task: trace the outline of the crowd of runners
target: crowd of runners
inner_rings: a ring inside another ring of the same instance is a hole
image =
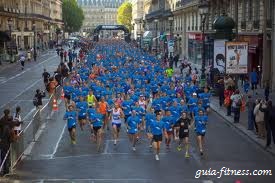
[[[125,127],[132,145],[132,150],[136,151],[137,141],[141,138],[148,137],[148,146],[155,148],[155,159],[159,161],[159,156],[161,143],[164,138],[166,149],[170,148],[172,140],[176,142],[178,152],[185,148],[185,157],[189,159],[189,134],[195,132],[197,138],[199,154],[203,155],[204,149],[204,140],[208,118],[210,93],[208,88],[199,88],[197,78],[192,78],[190,72],[184,76],[174,73],[174,70],[155,57],[138,49],[122,41],[104,40],[95,44],[91,49],[86,52],[85,56],[78,59],[71,72],[68,81],[64,83],[63,90],[64,90],[66,111],[63,119],[66,120],[72,144],[76,144],[76,126],[79,125],[80,129],[85,130],[84,126],[88,124],[90,127],[92,140],[96,142],[98,151],[101,151],[104,135],[107,133],[112,133],[115,147],[119,141],[120,132],[124,132],[120,129]]]

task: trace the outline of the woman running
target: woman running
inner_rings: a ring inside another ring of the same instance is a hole
[[[127,120],[126,122],[127,130],[129,137],[131,144],[132,142],[132,147],[133,151],[136,151],[137,133],[138,133],[138,126],[141,120],[141,118],[140,117],[136,115],[136,111],[134,110],[132,110],[131,115]]]
[[[199,110],[199,115],[194,117],[195,121],[195,131],[197,135],[197,140],[201,156],[203,155],[203,149],[204,139],[206,131],[206,126],[208,118],[206,115],[205,116],[203,110]]]
[[[95,139],[97,147],[97,150],[99,153],[102,146],[102,141],[103,135],[102,137],[103,131],[102,129],[103,125],[103,115],[99,113],[95,113],[97,112],[93,113],[89,113],[89,117],[91,130],[93,138],[94,139]]]
[[[73,110],[73,106],[71,105],[68,106],[68,110],[65,114],[63,119],[66,120],[67,120],[67,124],[68,130],[70,134],[71,142],[72,144],[76,144],[76,126],[77,116],[77,112]]]
[[[117,143],[118,137],[119,139],[119,134],[122,121],[122,118],[124,118],[124,114],[121,108],[120,108],[118,103],[115,103],[115,107],[112,110],[110,118],[111,120],[113,131],[114,145],[118,144]]]
[[[151,135],[152,140],[153,138],[153,146],[155,150],[156,154],[155,153],[155,158],[158,162],[159,159],[160,147],[162,140],[162,135],[164,131],[164,124],[161,120],[161,113],[157,113],[156,116],[156,120],[152,121],[150,125]]]

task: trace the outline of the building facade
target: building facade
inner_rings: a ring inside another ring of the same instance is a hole
[[[120,5],[125,1],[123,0],[78,0],[79,5],[83,10],[85,18],[81,30],[81,32],[91,32],[99,25],[116,25],[117,23],[117,10]]]
[[[1,21],[0,29],[2,37],[11,37],[10,41],[5,40],[5,38],[1,39],[1,52],[2,54],[10,50],[16,51],[15,50],[23,49],[28,49],[34,46],[34,39],[36,42],[37,48],[40,49],[48,47],[48,43],[56,37],[55,30],[57,27],[61,28],[63,24],[62,21],[62,0],[12,0],[8,1],[4,0],[0,0],[0,23]],[[33,38],[36,37],[36,39]]]
[[[142,34],[143,34],[144,30],[143,28],[144,24],[144,18],[143,20],[144,11],[143,13],[144,7],[144,0],[133,0],[131,1],[132,5],[132,17],[133,33],[133,37],[135,40],[140,39]]]

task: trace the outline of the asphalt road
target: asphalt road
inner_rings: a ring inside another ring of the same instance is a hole
[[[110,133],[110,131],[106,131],[103,150],[99,153],[95,151],[95,145],[89,139],[89,130],[88,125],[84,131],[77,129],[77,145],[71,145],[66,126],[66,122],[62,120],[64,112],[63,104],[61,104],[58,112],[53,115],[46,123],[41,136],[33,147],[31,152],[18,166],[13,175],[9,176],[8,182],[30,182],[87,183],[166,183],[198,183],[202,182],[207,183],[235,183],[238,179],[243,183],[256,183],[261,182],[270,183],[274,183],[274,176],[224,176],[217,178],[220,174],[214,175],[202,176],[197,180],[195,176],[198,170],[216,170],[218,173],[222,167],[230,168],[230,170],[271,170],[273,174],[275,170],[275,159],[248,139],[247,137],[239,134],[233,129],[226,125],[222,118],[215,113],[211,113],[209,117],[209,123],[206,138],[206,152],[202,158],[198,153],[194,133],[192,133],[191,140],[191,159],[184,159],[184,151],[178,152],[174,142],[171,150],[166,150],[163,143],[159,162],[155,160],[152,150],[149,148],[147,139],[143,138],[137,146],[137,152],[132,152],[124,127],[122,131],[118,146],[114,146]]]
[[[10,108],[13,114],[15,110],[16,106],[20,106],[22,111],[21,114],[24,120],[24,126],[26,126],[31,119],[35,111],[35,109],[32,103],[33,98],[36,89],[40,89],[45,90],[45,89],[42,77],[43,69],[45,68],[52,74],[56,69],[59,63],[59,61],[55,51],[50,51],[45,53],[39,57],[37,62],[25,62],[25,68],[22,72],[19,62],[13,65],[6,68],[1,69],[0,74],[0,111],[2,116],[2,111],[6,108]],[[47,95],[44,100],[44,104],[49,100]]]

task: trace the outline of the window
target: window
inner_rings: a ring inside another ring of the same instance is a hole
[[[245,21],[246,19],[246,10],[247,0],[242,0],[242,20]]]
[[[260,13],[259,15],[260,7],[260,1],[258,0],[254,0],[254,20],[259,20],[260,18]]]
[[[253,0],[248,0],[248,20],[251,21],[253,16]]]

